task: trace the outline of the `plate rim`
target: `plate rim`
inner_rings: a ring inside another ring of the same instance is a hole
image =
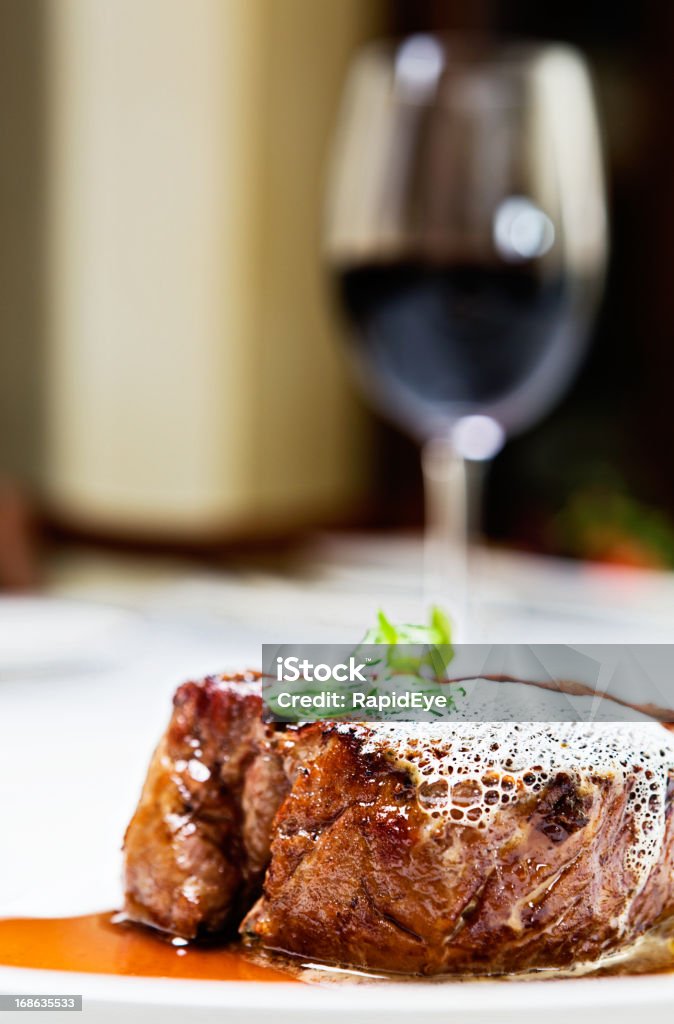
[[[41,994],[58,990],[81,994],[88,1002],[165,1006],[176,1008],[223,1008],[261,1010],[277,1009],[320,1010],[328,1005],[332,1011],[375,1011],[409,1018],[410,1013],[464,1013],[506,1012],[526,1007],[527,1012],[573,1009],[650,1006],[674,1002],[674,975],[646,975],[593,978],[574,978],[533,981],[451,981],[422,984],[407,982],[400,984],[290,984],[282,982],[230,981],[144,977],[0,966],[0,993],[19,991]]]

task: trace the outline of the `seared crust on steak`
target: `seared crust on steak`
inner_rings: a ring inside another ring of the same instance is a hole
[[[268,748],[269,727],[262,722],[257,672],[187,682],[176,691],[172,719],[152,758],[139,804],[125,835],[125,912],[130,919],[188,938],[220,931],[228,925],[235,926],[258,888],[268,860],[272,818],[288,787],[279,759]]]
[[[241,927],[245,940],[312,959],[402,973],[505,972],[594,960],[674,912],[674,817],[671,807],[674,771],[674,736],[657,724],[640,725],[411,723],[381,725],[317,723],[296,728],[263,725],[259,689],[250,677],[218,678],[180,688],[171,724],[154,757],[140,803],[126,836],[127,915],[188,938],[235,923],[258,895]]]

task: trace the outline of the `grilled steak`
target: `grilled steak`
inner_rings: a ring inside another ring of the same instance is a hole
[[[126,907],[129,917],[189,938],[240,923],[245,940],[314,959],[404,973],[503,972],[596,959],[674,911],[674,816],[671,811],[674,771],[674,736],[657,724],[630,725],[561,723],[317,724],[288,728],[263,725],[258,685],[251,675],[186,684],[178,690],[171,724],[152,761],[141,800],[126,836]]]

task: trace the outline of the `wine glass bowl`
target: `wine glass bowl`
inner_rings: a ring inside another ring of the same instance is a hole
[[[568,385],[584,351],[604,269],[606,237],[600,144],[589,77],[581,57],[567,47],[514,43],[498,47],[473,40],[417,36],[398,43],[376,43],[359,54],[348,80],[334,147],[328,197],[325,248],[351,328],[352,351],[363,387],[379,409],[421,440],[447,431],[460,418],[476,413],[489,416],[509,435],[525,428],[545,413]]]

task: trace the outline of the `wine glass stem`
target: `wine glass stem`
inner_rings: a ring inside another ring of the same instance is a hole
[[[426,524],[424,544],[424,599],[427,604],[437,603],[447,610],[454,624],[455,639],[464,642],[468,641],[470,620],[469,561],[472,535],[475,529],[480,499],[480,480],[451,442],[444,438],[434,438],[424,445],[422,452],[426,515]]]

